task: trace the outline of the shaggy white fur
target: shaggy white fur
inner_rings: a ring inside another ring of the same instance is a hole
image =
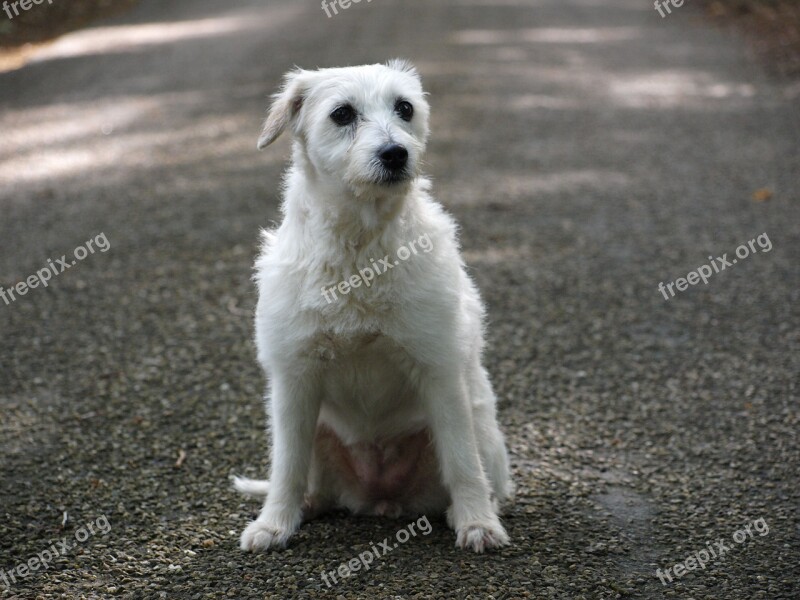
[[[495,395],[481,361],[483,305],[460,257],[455,222],[430,195],[430,182],[419,173],[427,139],[429,108],[416,70],[404,61],[378,65],[290,72],[270,110],[258,146],[263,149],[288,128],[293,132],[293,162],[286,177],[282,224],[274,231],[264,232],[262,253],[256,263],[259,298],[256,314],[257,354],[269,381],[268,407],[272,437],[271,481],[234,480],[240,492],[267,497],[259,516],[241,534],[241,547],[247,551],[283,545],[306,518],[337,505],[372,514],[445,512],[457,535],[457,546],[478,551],[507,544],[509,539],[497,515],[498,507],[512,492],[506,447],[496,421]],[[352,278],[380,258],[388,268],[368,286],[357,285],[331,302],[322,291]],[[396,262],[397,249],[427,237],[430,248]]]

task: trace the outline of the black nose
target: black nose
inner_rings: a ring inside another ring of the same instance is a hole
[[[408,158],[408,152],[406,148],[398,144],[388,144],[379,149],[378,156],[382,164],[388,169],[394,171],[399,171],[406,165]]]

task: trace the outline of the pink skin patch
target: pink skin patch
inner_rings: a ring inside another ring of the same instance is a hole
[[[331,429],[321,426],[317,429],[316,442],[319,455],[328,467],[336,471],[338,477],[349,491],[355,494],[377,514],[393,516],[399,516],[406,501],[427,490],[438,481],[438,470],[429,431],[425,429],[408,435],[370,442],[361,442],[346,447]]]

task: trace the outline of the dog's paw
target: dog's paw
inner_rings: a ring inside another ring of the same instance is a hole
[[[509,536],[499,522],[491,524],[471,524],[457,529],[457,535],[456,546],[462,549],[470,549],[478,553],[481,553],[488,549],[498,548],[510,544]]]
[[[266,550],[272,548],[283,548],[292,534],[294,530],[284,527],[278,526],[267,521],[255,520],[248,525],[240,536],[240,548],[245,551],[250,551],[255,552],[261,550]]]

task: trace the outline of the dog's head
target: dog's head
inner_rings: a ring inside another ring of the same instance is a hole
[[[393,60],[385,64],[308,71],[300,69],[287,73],[283,89],[276,95],[258,142],[259,150],[271,144],[287,127],[291,129],[309,164],[304,166],[315,169],[317,176],[334,183],[339,182],[358,193],[389,190],[402,187],[418,175],[428,135],[429,107],[416,69],[405,61]]]

